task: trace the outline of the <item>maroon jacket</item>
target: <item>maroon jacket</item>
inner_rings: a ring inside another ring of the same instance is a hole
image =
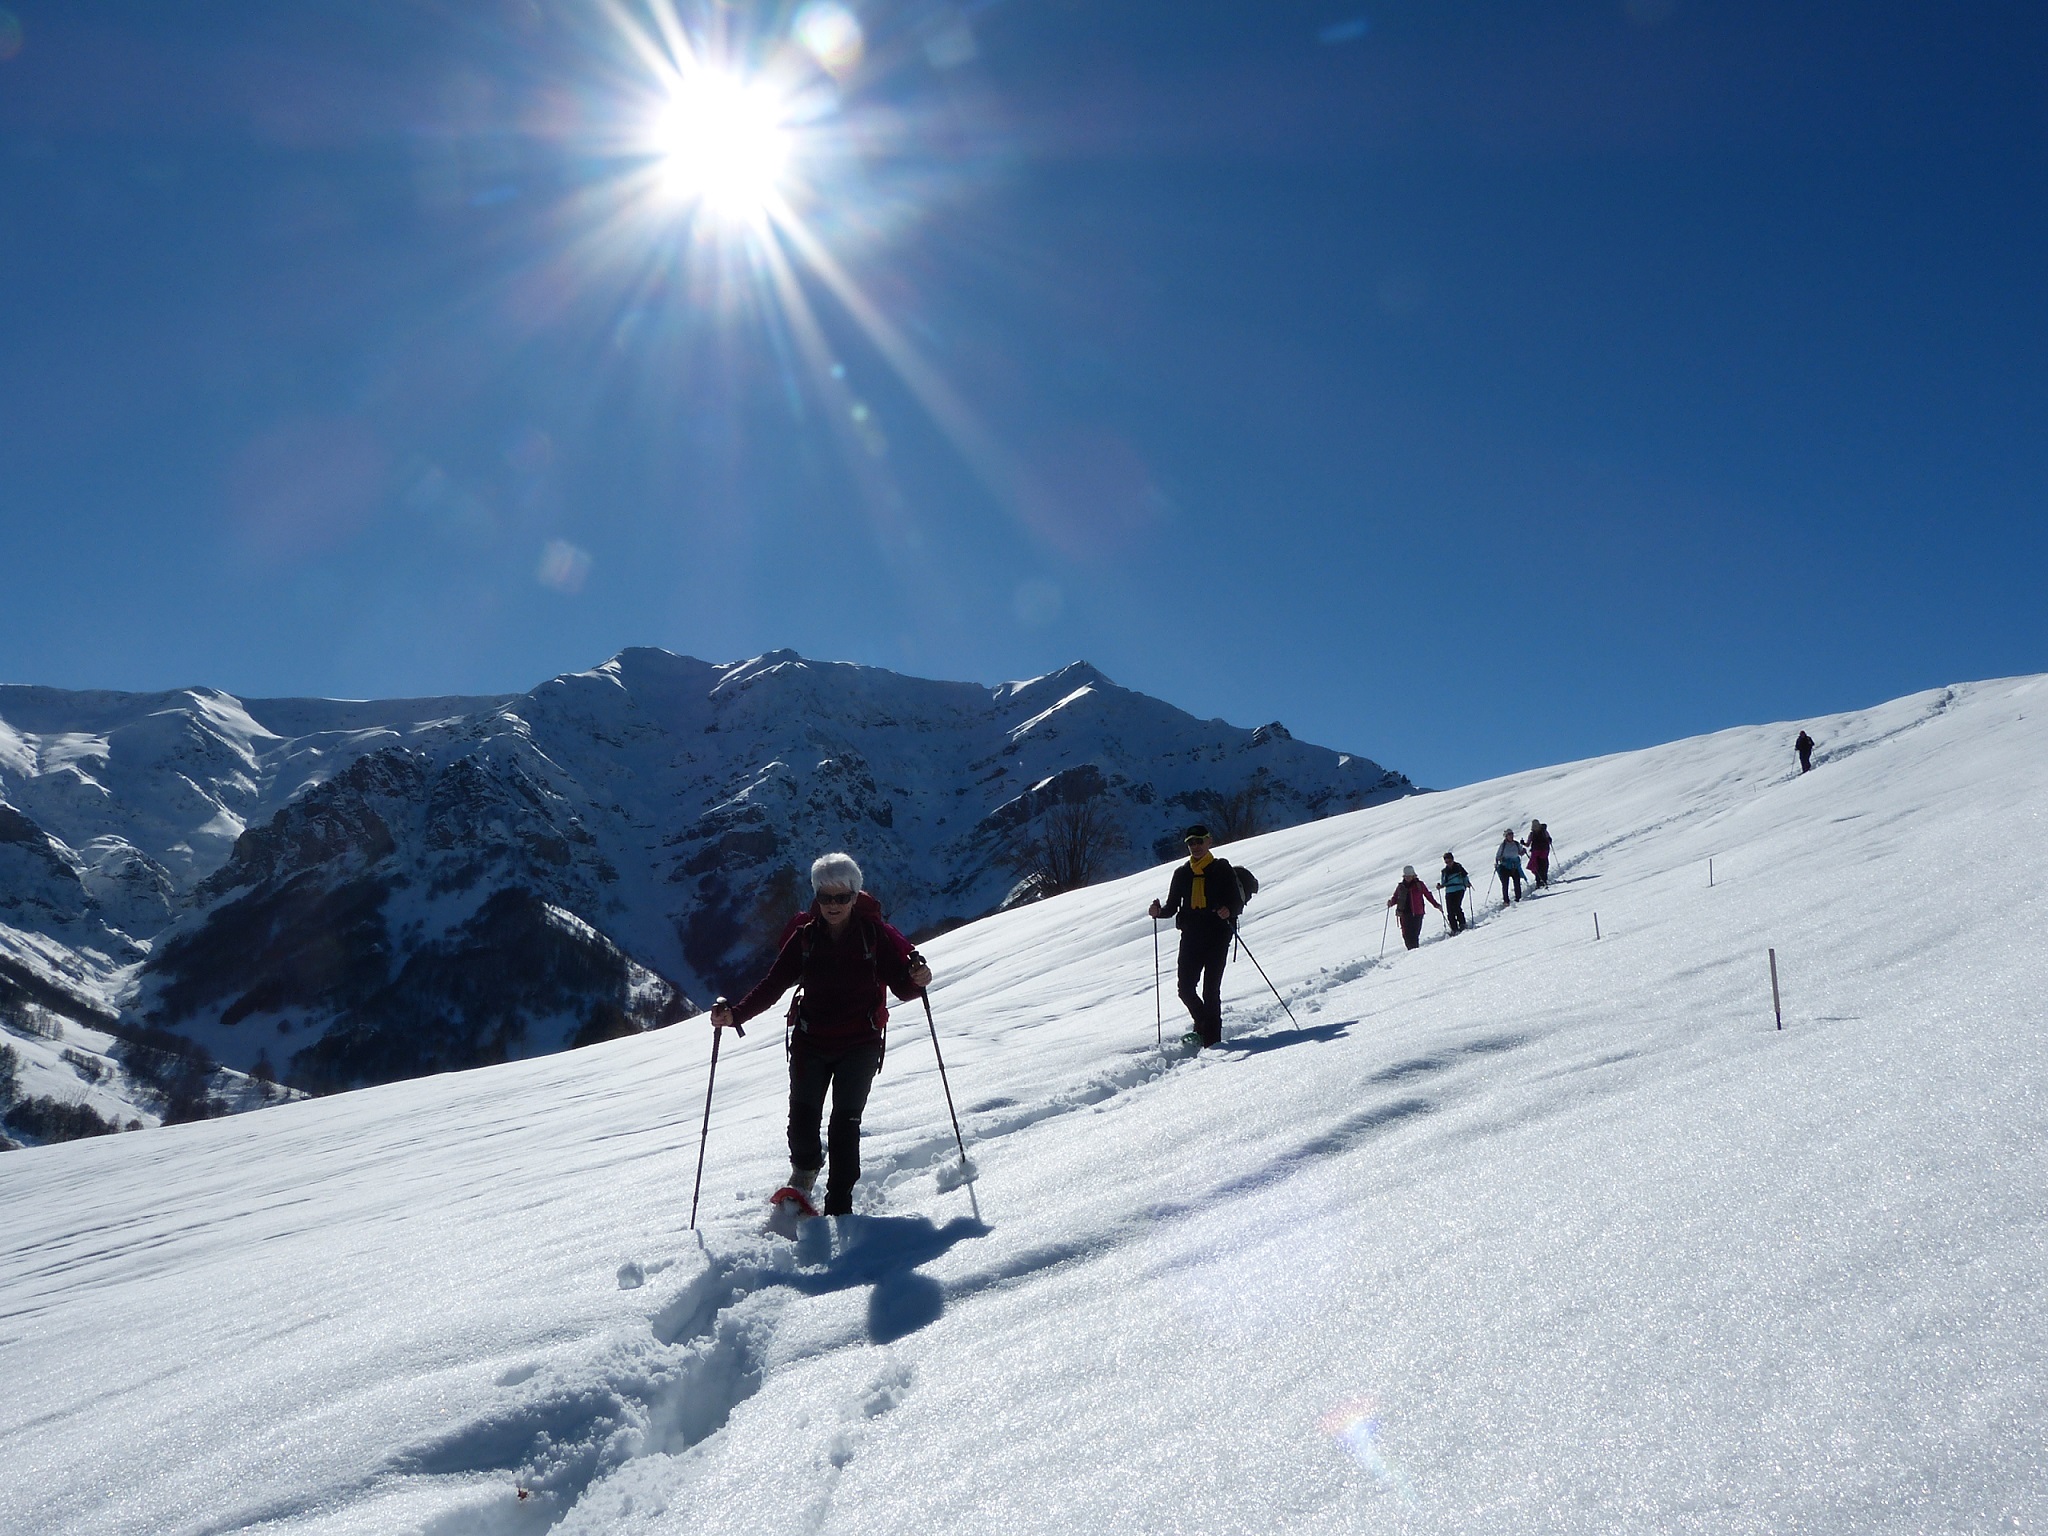
[[[1403,914],[1420,917],[1426,910],[1425,903],[1432,906],[1439,905],[1428,886],[1417,876],[1413,879],[1404,878],[1397,886],[1396,892],[1387,904],[1392,907],[1400,903]]]
[[[909,978],[915,952],[907,939],[885,920],[876,898],[864,891],[857,896],[850,919],[835,941],[816,905],[792,918],[770,972],[731,1008],[735,1023],[742,1023],[765,1011],[793,986],[801,984],[803,991],[799,1028],[814,1042],[833,1047],[858,1044],[880,1038],[889,1018],[885,985],[906,1001],[919,993]]]

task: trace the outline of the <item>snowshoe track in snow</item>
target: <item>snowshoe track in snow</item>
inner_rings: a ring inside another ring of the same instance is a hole
[[[481,1483],[487,1495],[449,1511],[428,1529],[427,1536],[546,1532],[567,1520],[593,1486],[640,1457],[681,1455],[725,1427],[740,1404],[761,1389],[784,1311],[802,1300],[867,1286],[864,1325],[802,1355],[777,1358],[785,1366],[819,1352],[893,1343],[941,1318],[949,1303],[1127,1243],[1150,1223],[1214,1206],[1285,1179],[1298,1168],[1435,1108],[1434,1100],[1410,1096],[1358,1112],[1244,1176],[1229,1179],[1186,1202],[1135,1212],[1128,1223],[1030,1249],[941,1283],[919,1267],[991,1229],[976,1217],[958,1216],[941,1226],[928,1217],[884,1214],[890,1195],[931,1175],[940,1194],[963,1187],[951,1138],[933,1134],[869,1161],[862,1187],[873,1203],[862,1215],[805,1222],[792,1243],[769,1236],[703,1240],[705,1264],[650,1316],[646,1335],[609,1338],[582,1366],[518,1367],[499,1378],[506,1405],[395,1457],[391,1473]],[[1102,1106],[1191,1065],[1211,1065],[1339,1038],[1359,1022],[1352,1018],[1291,1029],[1271,999],[1264,1009],[1239,1013],[1280,1025],[1226,1040],[1222,1049],[1191,1057],[1147,1044],[1073,1088],[1031,1104],[999,1096],[969,1108],[970,1137],[977,1151],[1052,1119]],[[1383,1086],[1449,1068],[1461,1058],[1513,1049],[1527,1037],[1505,1035],[1394,1064],[1368,1081]],[[1298,1004],[1357,978],[1379,962],[1342,967],[1296,992]],[[667,1258],[619,1265],[619,1286],[634,1289],[678,1261]],[[834,1476],[852,1459],[855,1431],[849,1426],[830,1437],[829,1471]],[[810,1507],[812,1529],[822,1522],[830,1503],[829,1479]],[[883,1381],[869,1399],[884,1413],[902,1394]]]
[[[652,1315],[645,1335],[613,1335],[580,1365],[515,1369],[500,1378],[506,1405],[399,1455],[388,1470],[395,1475],[449,1478],[482,1486],[486,1496],[452,1509],[427,1528],[428,1536],[540,1532],[552,1529],[572,1513],[589,1487],[639,1457],[680,1455],[725,1427],[737,1407],[761,1388],[782,1313],[801,1299],[868,1287],[864,1326],[816,1345],[808,1354],[891,1343],[939,1318],[946,1306],[943,1288],[917,1268],[989,1228],[966,1216],[940,1226],[921,1216],[859,1216],[809,1223],[797,1245],[756,1239],[725,1253],[707,1250],[705,1266]],[[870,1418],[894,1407],[908,1378],[892,1365],[869,1394]],[[833,1466],[851,1459],[851,1439],[844,1433],[834,1439]]]

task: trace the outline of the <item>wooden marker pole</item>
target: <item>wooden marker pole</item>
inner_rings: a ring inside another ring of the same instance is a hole
[[[1597,911],[1593,914],[1596,942],[1601,936]]]
[[[1709,862],[1710,882],[1710,888],[1714,887],[1714,875],[1713,860],[1710,856]]]
[[[1768,950],[1773,993],[1774,1011],[1777,1029],[1782,1030],[1783,1026],[1781,1001],[1777,967],[1774,948]]]

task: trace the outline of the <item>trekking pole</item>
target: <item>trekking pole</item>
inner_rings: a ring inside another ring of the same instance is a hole
[[[952,1099],[928,994],[924,989],[920,989],[920,996],[926,1013],[949,1112],[960,1153],[963,1170],[967,1164],[967,1157]]]
[[[1388,928],[1391,916],[1391,903],[1387,909],[1386,916],[1383,920],[1383,930],[1382,943],[1380,951],[1380,959],[1384,957]]]
[[[716,1071],[723,1029],[714,1025],[714,1041],[707,1084],[706,1101],[700,1136],[700,1151],[693,1191],[689,1228],[693,1230],[698,1209],[708,1136],[708,1129]],[[714,1004],[714,1010],[728,1005],[721,995]],[[731,1027],[743,1038],[745,1030],[735,1022]]]
[[[1244,945],[1240,935],[1238,942],[1247,958],[1251,959],[1255,967],[1286,1013],[1295,1031],[1299,1032],[1300,1026],[1284,998],[1270,980],[1248,945]]]
[[[1154,918],[1152,924],[1152,934],[1154,942],[1155,966],[1154,970],[1155,990],[1155,1021],[1156,1043],[1163,1047],[1163,1007],[1161,997],[1159,940],[1157,923],[1159,919]]]

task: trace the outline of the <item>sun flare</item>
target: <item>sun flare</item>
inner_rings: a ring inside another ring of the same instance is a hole
[[[711,366],[738,380],[755,367],[771,371],[797,420],[828,425],[877,519],[896,527],[904,501],[888,462],[890,442],[844,366],[848,325],[953,445],[973,474],[1020,519],[1048,495],[863,279],[894,239],[1006,162],[1008,150],[975,109],[981,93],[935,78],[966,68],[977,55],[961,27],[924,49],[877,55],[851,0],[786,0],[775,8],[722,0],[594,0],[607,69],[593,80],[592,144],[607,170],[575,187],[560,206],[570,234],[562,270],[572,288],[602,285],[616,301],[609,354],[625,365],[690,358],[687,369],[658,368],[663,387],[688,387]],[[705,364],[697,349],[716,335],[720,349]]]
[[[749,222],[764,215],[776,201],[791,160],[793,144],[785,103],[767,83],[706,69],[683,79],[656,119],[653,132],[665,188],[676,198],[698,204],[718,217]]]

